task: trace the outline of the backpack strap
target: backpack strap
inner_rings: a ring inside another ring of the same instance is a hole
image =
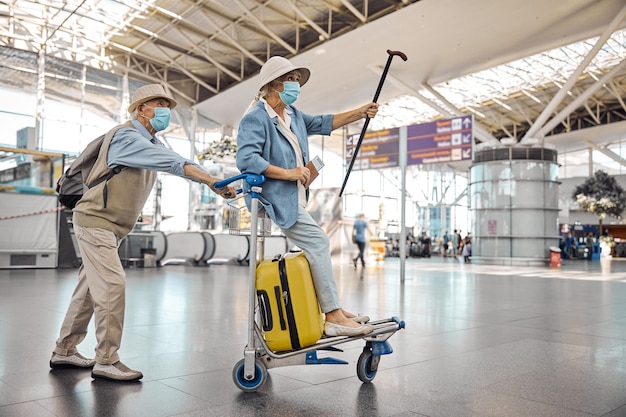
[[[88,188],[92,188],[104,181],[105,183],[103,190],[103,198],[104,204],[103,208],[107,207],[108,192],[107,183],[112,177],[122,171],[127,166],[116,166],[107,174],[97,179],[87,186]]]
[[[106,156],[111,142],[115,133],[122,128],[129,127],[135,129],[131,121],[117,126],[104,135],[101,146],[98,149],[98,155],[94,164],[95,167],[101,161],[106,164]],[[103,182],[105,182],[103,190],[103,201],[104,205],[103,208],[107,208],[108,190],[106,182],[127,167],[125,166],[116,166],[106,173],[89,183],[87,182],[89,175],[84,178],[85,183],[89,189],[94,187]]]

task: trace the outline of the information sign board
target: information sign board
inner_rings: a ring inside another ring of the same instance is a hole
[[[353,166],[353,170],[379,169],[390,167],[397,167],[399,164],[399,127],[385,130],[367,133],[365,134],[356,159]],[[346,158],[349,163],[356,148],[360,134],[348,135],[346,146]]]
[[[407,127],[407,165],[463,161],[472,159],[473,141],[473,115],[459,117],[412,125]]]

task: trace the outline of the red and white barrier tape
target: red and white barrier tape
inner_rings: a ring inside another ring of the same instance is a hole
[[[22,214],[7,216],[0,216],[0,221],[2,220],[6,220],[24,217],[53,213],[60,211],[65,208],[63,207],[65,206],[61,206],[51,209],[43,210],[35,212],[30,213]]]

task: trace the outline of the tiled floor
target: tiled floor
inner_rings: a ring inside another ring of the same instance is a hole
[[[246,267],[226,264],[203,267],[168,266],[154,269],[128,269],[127,318],[120,358],[130,367],[141,370],[146,377],[139,383],[113,383],[91,379],[89,371],[49,370],[48,362],[76,277],[76,270],[0,270],[0,416],[20,417],[81,416],[123,417],[195,416],[515,416],[626,416],[626,261],[565,261],[560,270],[547,267],[513,267],[464,264],[451,258],[408,259],[404,283],[399,280],[399,260],[393,258],[355,271],[346,259],[335,258],[337,279],[344,308],[379,318],[398,316],[406,321],[406,327],[389,338],[395,353],[382,357],[376,377],[371,384],[362,384],[356,376],[356,362],[363,345],[362,341],[340,345],[346,351],[332,356],[349,361],[350,365],[310,365],[270,369],[267,383],[256,393],[243,393],[235,387],[231,375],[234,364],[242,358],[246,337],[247,297]],[[92,331],[79,348],[83,354],[92,356],[95,342]]]

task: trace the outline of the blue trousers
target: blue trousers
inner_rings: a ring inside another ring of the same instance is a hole
[[[356,244],[358,248],[358,253],[357,257],[352,260],[356,263],[360,258],[362,266],[365,266],[365,262],[364,253],[366,243],[364,242],[356,241]]]

